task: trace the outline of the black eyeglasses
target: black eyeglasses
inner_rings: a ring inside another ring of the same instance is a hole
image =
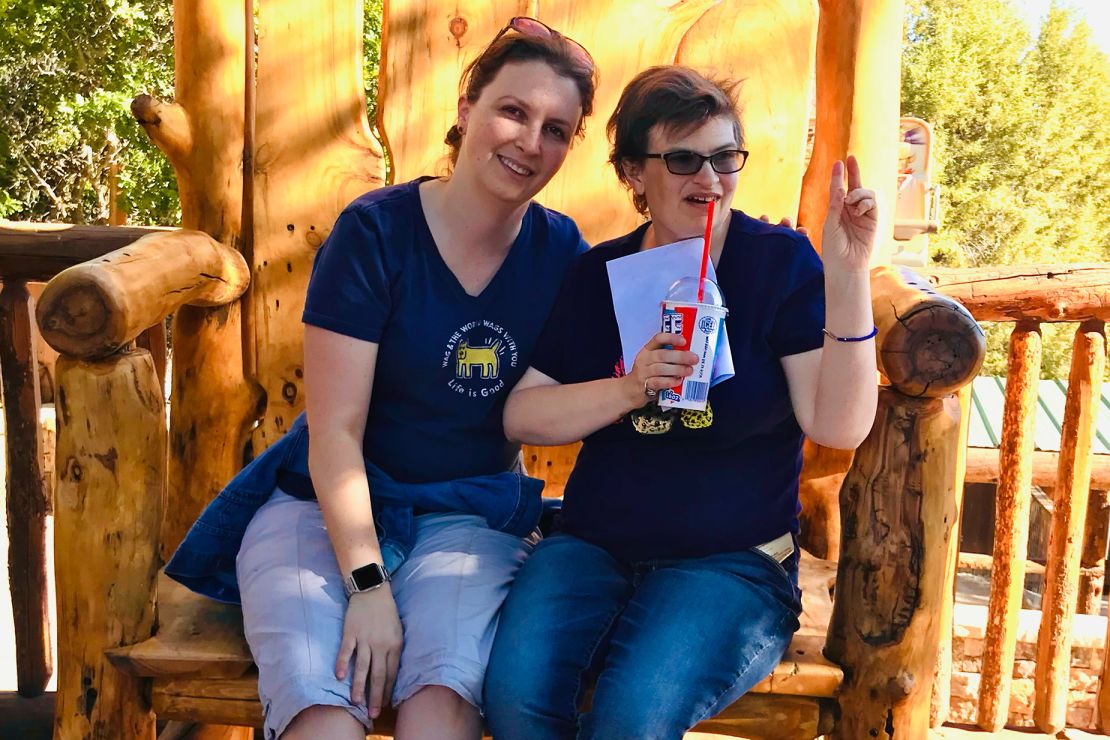
[[[710,155],[702,155],[695,152],[685,151],[679,151],[663,153],[649,153],[642,155],[646,158],[662,159],[670,173],[678,175],[692,175],[697,173],[701,170],[704,163],[708,161],[713,170],[720,174],[728,174],[740,171],[744,166],[749,155],[748,151],[737,149],[723,150]]]
[[[487,46],[487,50],[502,36],[511,30],[526,36],[550,37],[561,38],[568,43],[572,57],[586,68],[592,72],[595,66],[594,60],[585,47],[535,18],[523,16],[512,17],[508,22]]]

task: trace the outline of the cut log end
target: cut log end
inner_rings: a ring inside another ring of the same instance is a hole
[[[879,350],[882,367],[890,382],[904,394],[915,397],[942,397],[958,390],[977,374],[985,358],[985,338],[981,329],[971,316],[957,306],[948,304],[928,304],[901,319],[888,331]]]
[[[92,281],[68,285],[54,293],[44,293],[37,307],[37,320],[43,337],[51,347],[61,353],[73,356],[94,357],[107,355],[116,348],[105,343],[104,337],[114,333],[112,323],[118,309],[113,305],[109,294]]]

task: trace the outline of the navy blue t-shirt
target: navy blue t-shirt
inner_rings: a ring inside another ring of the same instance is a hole
[[[745,549],[798,529],[798,484],[803,436],[792,409],[780,358],[823,346],[824,288],[822,264],[806,238],[795,231],[761,222],[734,210],[716,274],[730,314],[725,322],[737,375],[710,389],[707,412],[660,410],[654,403],[587,437],[567,484],[560,528],[628,560],[695,557]],[[605,262],[637,252],[647,228],[646,224],[630,234],[598,246],[579,258],[571,269],[532,359],[532,366],[563,385],[622,375],[636,358],[623,358]]]
[[[531,202],[519,233],[501,267],[478,297],[468,295],[441,257],[423,213],[418,186],[423,179],[368,192],[346,207],[316,256],[303,315],[305,323],[379,345],[372,395],[363,444],[365,456],[398,482],[429,482],[502,472],[510,468],[519,449],[504,438],[501,413],[509,391],[522,376],[569,265],[586,247],[572,219]]]

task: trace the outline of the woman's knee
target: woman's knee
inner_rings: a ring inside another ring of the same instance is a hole
[[[281,735],[281,740],[317,740],[322,737],[333,738],[340,740],[364,740],[367,729],[342,706],[312,705],[297,714]]]

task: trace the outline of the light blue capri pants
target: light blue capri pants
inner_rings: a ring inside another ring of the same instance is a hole
[[[277,739],[299,712],[313,705],[340,706],[371,730],[367,707],[350,703],[351,671],[344,681],[334,676],[347,602],[336,560],[318,503],[297,499],[277,489],[248,525],[236,563],[243,610],[245,634],[259,671],[259,692],[265,712],[265,740]],[[447,686],[481,711],[483,681],[500,610],[514,576],[535,543],[489,528],[482,516],[437,513],[416,517],[416,542],[410,556],[392,576],[391,585],[405,636],[392,700],[394,707],[428,685]]]

